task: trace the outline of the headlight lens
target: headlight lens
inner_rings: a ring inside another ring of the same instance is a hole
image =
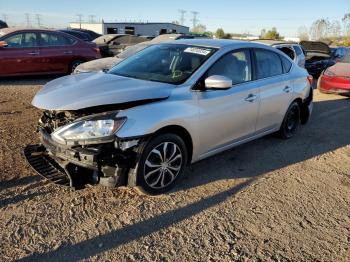
[[[106,138],[111,136],[118,131],[125,122],[127,118],[117,118],[115,119],[109,119],[83,120],[66,126],[60,129],[53,133],[53,137],[60,141],[64,141],[75,140],[75,141],[97,139]]]

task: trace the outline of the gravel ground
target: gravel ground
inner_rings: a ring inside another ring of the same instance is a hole
[[[193,165],[175,188],[170,193],[155,197],[142,194],[136,189],[125,188],[111,189],[98,186],[76,191],[54,185],[37,176],[27,164],[21,152],[25,145],[38,142],[35,126],[40,113],[29,104],[33,96],[49,78],[0,81],[0,261],[75,261],[80,260],[97,261],[310,261],[350,261],[350,104],[350,100],[338,96],[315,93],[314,113],[309,124],[301,129],[296,138],[286,141],[270,136],[257,140]]]

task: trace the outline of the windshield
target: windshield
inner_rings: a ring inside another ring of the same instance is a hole
[[[128,58],[111,69],[109,73],[122,76],[145,80],[175,84],[180,84],[187,80],[216,50],[213,48],[171,44],[163,44],[159,45],[153,45],[143,50]]]

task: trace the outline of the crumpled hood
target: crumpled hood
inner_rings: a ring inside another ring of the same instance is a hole
[[[169,97],[170,93],[174,86],[169,84],[140,80],[103,73],[83,73],[85,74],[72,75],[59,78],[48,83],[36,94],[31,104],[39,109],[50,110],[77,110],[96,106],[118,104],[129,102],[152,99],[160,99]]]

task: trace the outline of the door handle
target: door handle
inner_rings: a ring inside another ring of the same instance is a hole
[[[291,87],[287,86],[283,89],[284,92],[289,93],[291,91]]]
[[[245,101],[252,102],[254,102],[256,100],[257,96],[253,94],[249,94],[245,99]]]
[[[72,51],[65,51],[62,53],[67,54],[72,54]]]
[[[38,51],[33,51],[28,53],[30,55],[38,55],[41,53]]]

